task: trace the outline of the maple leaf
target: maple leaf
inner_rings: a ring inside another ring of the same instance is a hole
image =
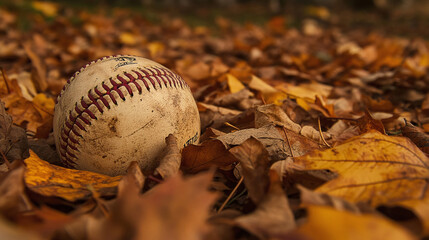
[[[412,209],[422,220],[424,226],[423,233],[429,234],[429,218],[425,211],[428,207],[429,193],[427,186],[429,178],[429,158],[409,140],[402,137],[390,137],[375,131],[370,132],[350,139],[344,143],[328,150],[314,152],[294,159],[295,163],[302,166],[307,170],[328,169],[338,173],[339,177],[330,181],[316,189],[316,191],[343,198],[354,203],[367,203],[373,207],[381,205],[402,206]]]

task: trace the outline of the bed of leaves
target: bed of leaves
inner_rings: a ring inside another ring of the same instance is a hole
[[[13,11],[0,8],[0,98],[0,147],[2,158],[0,168],[0,239],[332,239],[417,239],[429,236],[429,73],[429,43],[421,39],[405,39],[355,31],[346,33],[334,28],[321,28],[315,20],[304,21],[302,29],[287,28],[283,17],[273,18],[263,26],[248,24],[240,25],[223,18],[217,19],[217,28],[190,27],[181,20],[165,18],[159,22],[151,22],[127,10],[115,9],[108,13],[92,13],[67,9],[45,2],[33,2],[31,7],[41,12],[27,17],[35,24],[27,33],[18,29],[19,16]],[[125,176],[110,177],[94,173],[63,168],[56,153],[52,135],[52,118],[56,97],[69,76],[88,61],[112,54],[131,54],[146,57],[161,63],[180,74],[192,88],[200,112],[202,136],[198,145],[190,145],[179,151],[173,135],[166,138],[167,147],[160,165],[152,175],[144,176],[136,164],[131,164]]]

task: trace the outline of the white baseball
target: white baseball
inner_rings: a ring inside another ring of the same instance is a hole
[[[165,67],[157,63],[144,58],[133,56],[121,55],[101,58],[86,65],[76,72],[64,87],[55,106],[54,123],[54,135],[57,149],[63,163],[67,166],[73,168],[92,171],[113,176],[124,174],[131,161],[137,161],[144,171],[153,170],[158,164],[158,158],[165,147],[165,138],[172,133],[177,137],[178,146],[181,148],[188,144],[198,142],[200,135],[200,120],[198,110],[190,89],[181,77]]]

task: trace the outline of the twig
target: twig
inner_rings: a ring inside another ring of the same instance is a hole
[[[239,130],[241,129],[237,127],[228,122],[225,122],[224,124],[237,130]]]
[[[232,197],[234,195],[238,188],[241,184],[243,182],[243,178],[242,176],[236,185],[227,198],[223,203],[220,208],[219,207],[218,213],[222,211],[228,202]]]
[[[324,138],[321,128],[320,117],[318,117],[318,127],[319,133],[323,142],[324,142],[324,144],[330,148],[332,148],[326,141]]]

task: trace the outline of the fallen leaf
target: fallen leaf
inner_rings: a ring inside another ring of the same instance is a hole
[[[33,232],[29,231],[26,229],[12,224],[8,221],[0,217],[0,239],[18,239],[35,240],[39,240],[46,239],[39,236]]]
[[[242,112],[236,110],[220,107],[213,105],[212,105],[199,102],[197,104],[200,113],[201,125],[201,129],[204,129],[208,127],[217,128],[221,126],[226,122],[236,117],[236,115],[240,114]]]
[[[122,44],[129,45],[134,45],[138,42],[136,41],[137,37],[132,33],[128,32],[122,32],[119,36],[119,40]],[[150,44],[148,47],[151,53],[151,56],[152,56],[156,55],[156,51],[154,51],[150,48]],[[153,52],[155,53],[152,54],[152,52]]]
[[[411,123],[407,122],[405,126],[401,128],[401,133],[402,131],[403,136],[407,137],[418,147],[424,152],[429,155],[429,135],[425,133],[423,129],[413,126]]]
[[[39,91],[44,91],[46,90],[48,86],[47,79],[47,67],[46,65],[41,58],[41,57],[36,54],[32,49],[32,44],[28,42],[27,42],[23,44],[25,50],[32,63],[34,68],[32,76],[35,86]]]
[[[287,94],[291,96],[300,98],[304,99],[309,102],[314,103],[315,101],[316,96],[328,97],[332,89],[332,86],[327,85],[315,82],[311,82],[313,83],[309,83],[301,84],[298,86],[290,84],[283,84],[277,88],[283,91]]]
[[[142,190],[145,182],[145,177],[142,172],[141,169],[136,161],[133,161],[127,169],[127,173],[123,176],[119,182],[118,186],[118,190],[117,197],[119,199],[126,197],[131,191],[131,194],[135,195],[139,194]]]
[[[231,74],[226,74],[228,86],[230,90],[231,93],[235,93],[240,91],[246,87],[236,78],[236,77]]]
[[[265,125],[272,123],[276,125],[284,127],[293,131],[294,132],[299,133],[301,130],[301,126],[293,122],[289,117],[279,106],[272,104],[270,104],[266,105],[258,106],[255,112],[255,127],[259,128]]]
[[[45,16],[50,17],[54,17],[57,15],[58,9],[58,4],[52,2],[36,1],[32,1],[32,7],[37,10],[43,13]]]
[[[187,75],[193,80],[199,81],[207,78],[210,77],[210,66],[203,62],[197,62],[186,69],[186,75]]]
[[[255,210],[248,214],[234,219],[237,225],[247,230],[261,239],[275,239],[278,237],[286,235],[289,231],[295,228],[295,221],[294,216],[289,206],[288,198],[283,190],[277,175],[274,171],[269,173],[270,179],[269,188],[267,192],[263,197]]]
[[[7,160],[11,161],[19,159],[22,160],[29,157],[29,148],[26,134],[24,129],[21,128],[12,124],[12,118],[6,112],[4,107],[4,103],[0,101],[0,152],[6,156]],[[5,159],[1,158],[3,161]]]
[[[284,159],[289,156],[290,150],[287,145],[283,137],[275,126],[271,124],[269,124],[259,128],[254,128],[244,129],[220,136],[217,139],[221,141],[228,149],[241,144],[251,137],[255,138],[262,143],[267,150],[269,154],[271,161],[276,161]]]
[[[204,170],[208,169],[214,166],[218,167],[222,169],[226,169],[231,168],[231,166],[236,160],[226,148],[222,142],[218,140],[209,140],[204,142],[199,145],[189,145],[185,147],[182,151],[182,163],[181,168],[184,172],[195,173]]]
[[[324,142],[322,138],[321,133],[313,127],[308,125],[301,128],[300,134],[319,143],[320,144],[324,144]],[[326,132],[322,132],[323,136],[324,139],[327,140],[331,139],[331,135],[330,134]]]
[[[353,213],[362,213],[358,206],[343,199],[338,197],[332,196],[325,193],[316,192],[308,189],[298,184],[298,188],[300,191],[300,198],[303,206],[309,206],[313,205],[331,207],[336,210],[347,211]]]
[[[243,89],[235,93],[233,93],[221,96],[213,100],[213,104],[218,106],[234,108],[241,110],[245,110],[261,104],[260,100],[254,98],[254,94],[246,88],[243,88]]]
[[[213,173],[208,173],[201,174],[185,179],[179,175],[173,176],[159,184],[150,191],[143,195],[132,192],[125,193],[112,207],[112,216],[104,221],[99,222],[92,235],[99,239],[122,239],[127,238],[160,240],[165,239],[192,240],[201,239],[209,228],[206,222],[209,215],[209,209],[218,195],[207,190],[212,179]]]
[[[159,166],[154,170],[155,175],[159,175],[164,179],[174,175],[178,173],[181,163],[181,156],[180,151],[177,145],[177,140],[175,136],[171,134],[170,135],[166,137],[166,146],[164,151],[164,155],[160,161]]]
[[[68,169],[50,164],[40,159],[34,152],[30,151],[30,157],[23,162],[26,164],[24,181],[26,186],[31,190],[45,197],[59,197],[71,202],[75,201],[88,199],[92,194],[90,188],[92,188],[102,196],[112,196],[116,194],[116,188],[120,180],[121,176],[111,177],[91,172],[71,169]]]
[[[295,158],[295,164],[302,165],[306,170],[327,169],[336,172],[340,176],[316,189],[316,191],[343,198],[353,203],[367,203],[373,207],[382,205],[395,206],[402,206],[413,210],[421,219],[423,226],[423,234],[429,234],[428,202],[429,192],[426,187],[429,176],[429,158],[407,138],[386,136],[374,130],[364,134],[350,139],[342,144],[330,149],[322,151],[315,151],[307,155]]]
[[[28,211],[32,209],[33,207],[25,192],[24,177],[24,173],[25,169],[22,163],[17,161],[12,164],[12,169],[0,177],[0,193],[2,197],[0,200],[0,211],[2,215],[11,218],[16,217],[17,213]]]
[[[269,185],[268,170],[269,172],[269,161],[270,163],[268,152],[264,147],[262,143],[253,137],[250,137],[239,146],[232,148],[229,150],[233,155],[241,164],[237,166],[241,174],[244,179],[244,183],[248,192],[249,197],[255,204],[259,204],[262,200],[266,193]]]
[[[288,235],[289,238],[314,240],[319,239],[341,240],[345,239],[356,240],[364,239],[373,240],[383,239],[402,240],[413,240],[417,238],[404,229],[399,225],[387,219],[377,215],[367,214],[356,214],[345,211],[339,211],[329,207],[321,206],[309,206],[307,209],[309,217],[307,222],[301,226],[292,234]]]
[[[380,132],[381,133],[386,134],[383,123],[379,120],[374,119],[370,112],[367,109],[364,116],[358,119],[357,120],[357,125],[359,128],[361,133],[363,133],[367,132],[371,130],[376,130]]]

